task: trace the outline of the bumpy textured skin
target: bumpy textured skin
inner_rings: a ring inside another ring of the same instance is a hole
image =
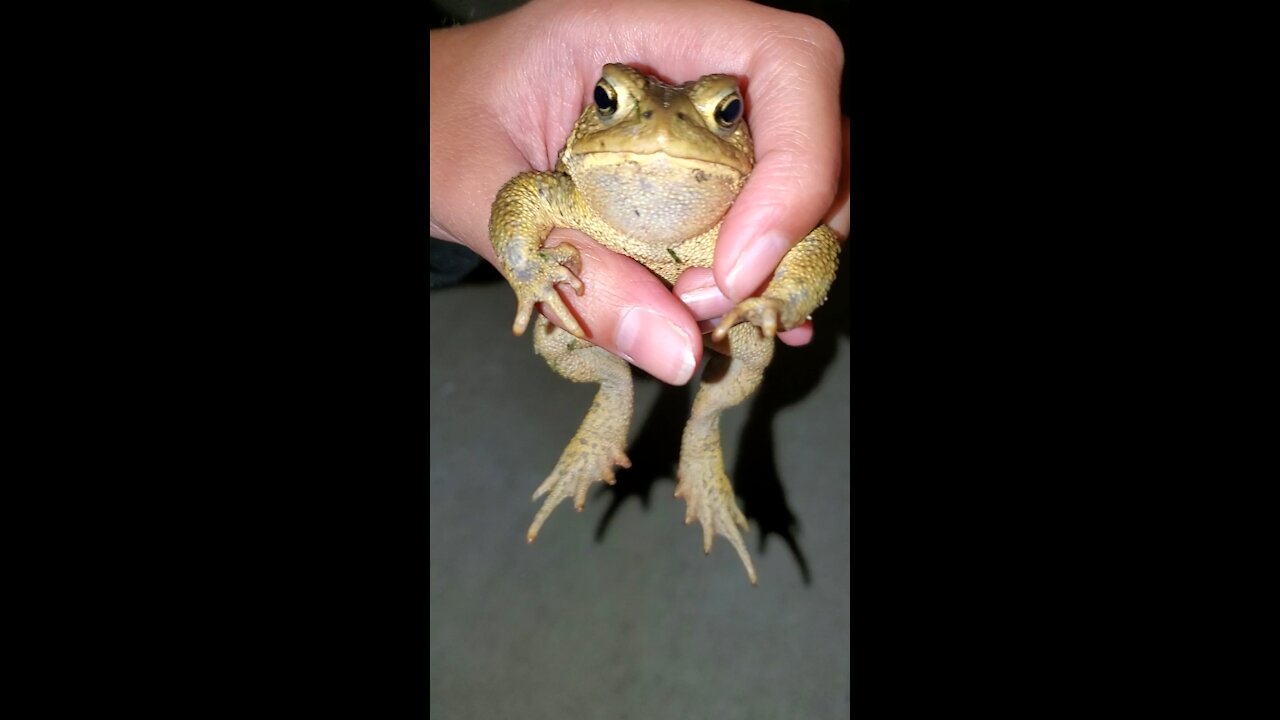
[[[609,98],[603,111],[594,102],[585,108],[559,157],[555,172],[524,172],[503,185],[493,205],[489,231],[502,271],[518,296],[513,334],[523,334],[538,302],[551,307],[567,328],[567,333],[539,315],[534,328],[534,348],[561,377],[601,385],[588,413],[549,477],[534,492],[534,500],[547,495],[527,534],[531,543],[551,511],[567,497],[581,510],[592,482],[614,483],[613,467],[630,465],[624,451],[633,408],[633,386],[627,362],[584,340],[582,329],[554,288],[564,283],[581,295],[585,289],[574,273],[581,261],[577,250],[568,244],[546,249],[541,245],[553,226],[580,230],[607,248],[638,260],[670,285],[689,267],[710,267],[721,220],[740,191],[755,161],[745,119],[722,122],[716,113],[741,95],[731,76],[711,75],[675,87],[620,64],[605,65],[599,85]],[[710,552],[714,534],[725,536],[739,554],[753,585],[757,576],[739,530],[748,529],[724,470],[719,431],[719,416],[755,392],[772,357],[775,332],[800,325],[824,300],[836,271],[839,246],[834,231],[820,225],[788,253],[761,295],[744,301],[723,317],[712,338],[728,341],[729,355],[714,355],[707,364],[682,441],[675,495],[687,501],[686,523],[702,522],[704,552]]]

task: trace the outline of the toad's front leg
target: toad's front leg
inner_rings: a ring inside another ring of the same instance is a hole
[[[533,313],[535,303],[541,302],[552,309],[568,331],[580,337],[584,336],[582,329],[555,289],[557,283],[567,283],[580,296],[584,290],[582,283],[570,268],[579,268],[580,257],[577,249],[568,243],[545,249],[542,244],[553,226],[570,227],[564,222],[565,208],[574,202],[575,192],[569,179],[558,173],[528,172],[516,176],[501,188],[491,209],[490,235],[500,269],[516,293],[518,305],[512,333],[522,335]]]
[[[761,296],[748,298],[724,315],[713,334],[713,340],[722,341],[732,326],[745,321],[759,327],[766,338],[771,338],[780,330],[787,330],[802,324],[826,299],[826,295],[835,277],[838,264],[839,245],[835,232],[825,226],[818,226],[786,254]]]
[[[534,332],[534,348],[558,374],[573,381],[600,383],[600,389],[577,432],[567,445],[553,471],[534,493],[534,500],[547,496],[526,534],[531,543],[550,514],[564,499],[573,497],[576,510],[582,510],[589,487],[596,482],[614,483],[613,467],[630,467],[624,450],[634,402],[630,367],[625,361],[586,341],[581,327],[553,287],[558,283],[569,283],[580,296],[584,287],[568,266],[578,267],[579,253],[571,244],[545,248],[541,245],[553,227],[575,227],[574,219],[585,215],[581,199],[568,177],[559,173],[524,172],[514,178],[499,191],[491,213],[490,234],[501,269],[517,294],[518,308],[512,332],[522,335],[539,301],[557,314],[564,329],[552,325],[544,316],[538,316]]]

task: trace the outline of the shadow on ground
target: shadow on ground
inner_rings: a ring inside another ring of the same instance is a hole
[[[815,312],[816,331],[811,344],[797,349],[779,343],[762,386],[751,399],[736,457],[728,464],[735,492],[749,521],[754,521],[758,531],[757,552],[763,552],[770,536],[776,535],[786,544],[796,562],[805,586],[812,583],[809,566],[796,535],[801,525],[787,501],[783,481],[778,473],[772,425],[780,411],[806,397],[817,387],[827,367],[835,360],[839,336],[850,337],[850,265],[847,248],[829,296],[835,300]],[[629,469],[618,469],[615,485],[601,485],[596,497],[607,495],[609,503],[594,532],[597,543],[603,539],[619,509],[633,497],[647,510],[656,484],[667,484],[661,492],[674,492],[675,476],[683,428],[692,406],[692,391],[689,385],[678,387],[663,385],[657,400],[627,453],[633,464]],[[505,282],[501,275],[487,263],[464,263],[463,276],[450,282],[477,283]],[[638,382],[658,382],[646,374],[632,368]]]
[[[828,295],[837,300],[815,313],[816,330],[813,341],[802,349],[779,344],[760,390],[752,397],[735,460],[729,464],[733,486],[749,521],[754,520],[758,530],[758,552],[763,552],[770,535],[776,535],[786,544],[797,564],[805,586],[812,582],[809,566],[796,536],[800,523],[789,506],[777,466],[772,428],[778,412],[804,398],[817,387],[826,368],[835,360],[839,335],[849,337],[849,264],[846,258]],[[596,529],[595,540],[601,541],[618,510],[633,496],[647,510],[654,486],[661,482],[671,486],[663,492],[674,492],[676,470],[683,428],[692,404],[692,391],[688,385],[679,387],[664,385],[656,402],[627,452],[633,467],[617,471],[617,484],[601,486],[596,496],[608,495],[609,504]],[[643,373],[635,371],[638,381],[657,382]]]

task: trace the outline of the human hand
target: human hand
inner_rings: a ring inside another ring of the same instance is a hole
[[[691,268],[681,275],[673,289],[699,322],[701,332],[710,332],[716,328],[722,315],[734,308],[739,302],[728,297],[717,283],[717,273],[722,267],[720,249],[718,245],[715,269]],[[838,186],[832,206],[823,218],[822,223],[835,230],[842,239],[847,236],[850,224],[850,187],[849,150],[850,124],[847,116],[842,122],[843,150],[840,157],[844,158]],[[747,259],[747,270],[751,277],[769,278],[782,258],[774,259],[769,253],[759,253]],[[813,321],[806,321],[799,326],[778,333],[777,337],[786,344],[797,346],[806,345],[813,337]]]
[[[620,355],[664,381],[681,385],[689,379],[703,348],[698,320],[709,320],[761,288],[785,253],[812,228],[825,220],[842,236],[848,231],[848,192],[832,207],[842,163],[839,96],[842,49],[834,33],[819,20],[737,0],[654,0],[601,7],[583,0],[539,0],[483,23],[431,32],[431,234],[465,244],[496,265],[487,230],[490,207],[499,186],[527,169],[550,170],[606,62],[625,62],[677,83],[718,71],[741,79],[757,156],[756,168],[721,227],[713,270],[691,270],[679,279],[674,294],[638,262],[606,250],[576,231],[556,229],[545,242],[550,247],[567,240],[579,249],[585,294],[562,293],[566,303],[590,330],[592,342]],[[813,331],[805,325],[780,335],[784,341],[802,345]],[[688,308],[676,295],[690,297]]]

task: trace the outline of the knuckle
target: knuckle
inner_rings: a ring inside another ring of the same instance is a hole
[[[811,16],[802,16],[800,26],[804,38],[819,54],[829,60],[843,61],[843,46],[837,33],[826,22]]]

